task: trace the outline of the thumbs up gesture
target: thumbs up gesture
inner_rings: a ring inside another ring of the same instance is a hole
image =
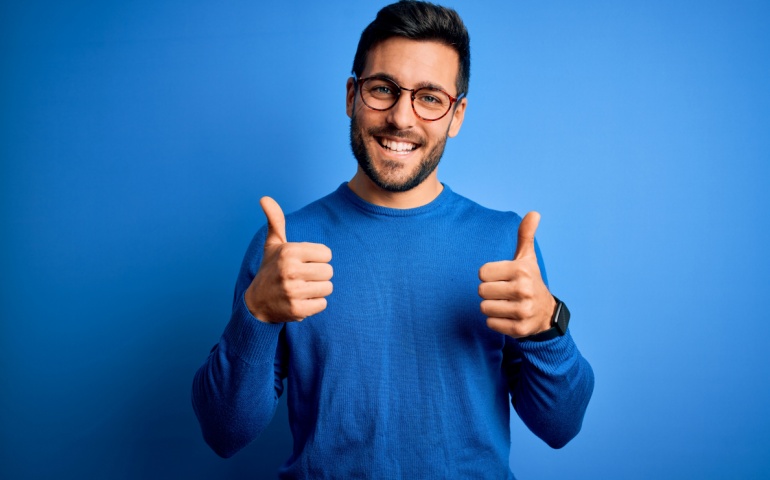
[[[480,268],[479,277],[482,282],[479,287],[479,294],[482,299],[481,310],[487,317],[487,326],[498,332],[517,338],[528,336],[549,329],[556,302],[543,281],[536,258],[534,239],[540,216],[538,212],[530,212],[523,218],[518,231],[518,242],[513,260],[487,263]]]
[[[259,201],[267,218],[268,228],[261,265],[255,277],[245,293],[245,303],[252,314],[261,321],[269,323],[279,323],[302,320],[325,309],[327,305],[326,297],[332,293],[333,286],[331,281],[333,270],[330,264],[332,252],[326,245],[314,243],[295,243],[286,241],[285,218],[281,207],[271,197],[264,197]]]

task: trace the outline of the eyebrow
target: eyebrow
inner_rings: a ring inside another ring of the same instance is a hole
[[[440,90],[449,93],[443,86],[427,81],[416,83],[416,85],[411,89],[417,90],[423,88],[428,88],[434,90]],[[368,76],[371,77],[376,77],[392,81],[394,83],[399,86],[401,86],[401,82],[400,82],[393,76],[383,72],[378,73],[374,73]],[[409,88],[407,87],[401,87],[404,88]]]

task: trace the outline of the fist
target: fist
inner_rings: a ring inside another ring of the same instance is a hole
[[[259,201],[267,218],[268,228],[263,257],[259,270],[245,293],[245,303],[252,314],[261,321],[269,323],[277,323],[300,321],[307,317],[323,311],[327,305],[326,297],[332,293],[333,288],[331,280],[333,273],[331,263],[332,251],[324,244],[287,242],[285,228],[285,218],[281,208],[271,197],[264,197]]]
[[[530,212],[523,218],[518,230],[518,239],[516,251],[513,260],[493,262],[483,265],[479,271],[480,284],[478,293],[482,299],[481,312],[487,316],[487,326],[496,331],[515,338],[525,337],[549,329],[556,302],[543,281],[537,261],[534,244],[535,233],[541,216],[536,212]]]

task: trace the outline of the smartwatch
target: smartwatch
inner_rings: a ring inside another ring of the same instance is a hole
[[[555,296],[556,306],[551,322],[551,328],[547,330],[528,336],[519,338],[518,341],[533,341],[540,342],[552,339],[565,334],[567,330],[570,318],[570,313],[566,305]]]

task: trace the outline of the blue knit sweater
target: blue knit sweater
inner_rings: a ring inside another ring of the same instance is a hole
[[[290,425],[294,440],[293,452],[280,471],[281,478],[514,478],[509,468],[509,400],[528,427],[551,446],[559,449],[578,433],[593,387],[593,372],[568,335],[544,342],[518,341],[489,329],[480,310],[478,269],[487,262],[514,258],[519,215],[486,209],[451,191],[448,186],[431,204],[400,211],[363,202],[344,183],[333,193],[286,217],[287,240],[323,243],[333,251],[334,289],[325,311],[299,322],[277,325],[258,322],[246,307],[242,296],[259,268],[267,228],[258,231],[247,250],[237,282],[232,315],[221,339],[194,378],[193,402],[206,442],[220,455],[228,458],[259,435],[271,420],[286,381]],[[545,271],[538,249],[538,260],[545,279]]]

